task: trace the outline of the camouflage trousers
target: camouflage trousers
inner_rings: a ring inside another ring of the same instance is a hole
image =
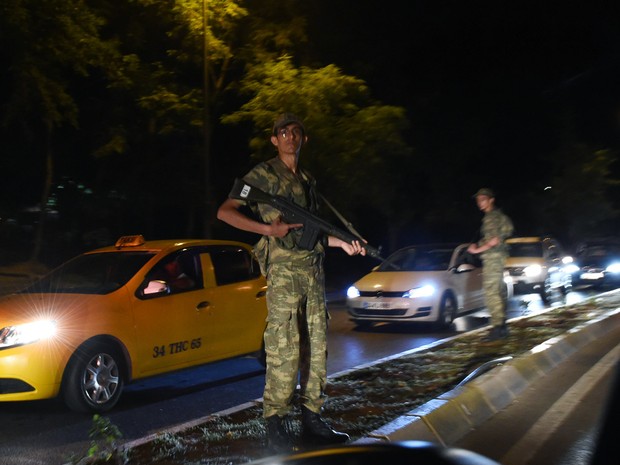
[[[275,414],[282,416],[291,411],[293,398],[298,382],[300,386],[301,403],[310,410],[318,413],[326,399],[324,392],[327,375],[326,361],[327,357],[327,313],[323,269],[321,263],[307,264],[295,264],[289,263],[270,264],[267,276],[267,303],[268,309],[267,324],[264,335],[266,358],[266,377],[263,401],[264,418]]]
[[[483,260],[483,264],[482,279],[486,305],[490,314],[490,323],[494,326],[500,326],[504,324],[506,319],[506,312],[507,300],[506,289],[503,281],[504,275],[505,257],[497,257],[487,258]]]

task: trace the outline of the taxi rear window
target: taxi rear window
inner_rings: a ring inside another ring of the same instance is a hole
[[[118,289],[127,283],[129,279],[133,276],[154,256],[153,252],[144,252],[101,253],[81,255],[63,264],[41,279],[22,291],[24,293],[68,293],[91,294],[107,294]]]

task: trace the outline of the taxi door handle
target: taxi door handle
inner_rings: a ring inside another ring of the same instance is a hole
[[[207,301],[202,301],[196,306],[196,310],[200,310],[206,308],[210,306],[210,303]]]
[[[260,298],[265,296],[266,295],[266,291],[264,290],[259,291],[256,295],[256,298]]]

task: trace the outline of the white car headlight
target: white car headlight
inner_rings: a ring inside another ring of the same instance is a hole
[[[36,322],[12,326],[8,326],[0,329],[0,349],[23,345],[32,343],[42,339],[51,338],[56,332],[56,321],[45,320]]]
[[[610,273],[620,273],[620,262],[615,262],[606,267],[606,271]]]
[[[436,289],[431,285],[424,285],[424,286],[416,288],[411,289],[403,294],[403,297],[409,298],[413,298],[426,297],[433,295]]]
[[[573,274],[579,271],[580,269],[577,265],[573,264],[571,264],[563,267],[565,273],[569,274]]]
[[[536,277],[540,275],[541,275],[543,270],[541,266],[536,264],[537,265],[530,265],[524,268],[524,274],[528,277]]]
[[[358,289],[354,286],[350,286],[347,290],[347,297],[350,298],[356,298],[360,296],[360,293]]]

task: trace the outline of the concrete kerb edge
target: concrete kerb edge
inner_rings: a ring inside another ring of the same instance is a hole
[[[550,340],[532,349],[529,353],[495,368],[466,384],[449,391],[374,431],[364,438],[359,439],[354,443],[363,444],[388,441],[421,440],[439,443],[445,446],[455,442],[469,432],[472,428],[481,424],[493,415],[507,406],[534,381],[545,375],[576,351],[613,328],[610,320],[620,321],[620,308],[617,308],[585,324],[571,330],[562,336]]]
[[[262,404],[262,397],[253,401],[248,402],[214,413],[198,418],[189,422],[185,422],[175,426],[168,428],[164,431],[155,432],[147,436],[126,442],[119,447],[121,453],[159,439],[166,434],[173,434],[181,432],[196,426],[199,426],[204,424],[215,417],[219,417],[229,415],[241,411],[255,407]]]

